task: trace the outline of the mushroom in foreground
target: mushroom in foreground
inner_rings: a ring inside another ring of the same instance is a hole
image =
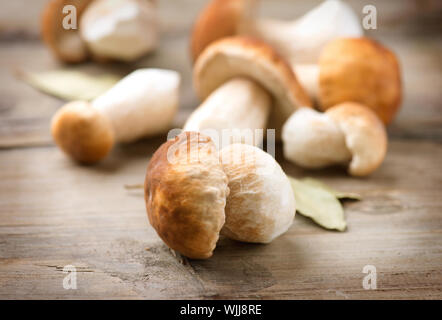
[[[157,11],[155,3],[150,0],[94,0],[84,13],[81,20],[80,31],[82,37],[93,56],[101,60],[112,59],[131,62],[135,60],[155,49],[158,41],[158,30]]]
[[[251,140],[245,137],[243,129],[264,129],[270,116],[270,127],[279,130],[284,122],[298,107],[311,105],[310,99],[299,84],[289,65],[268,45],[258,40],[241,37],[231,37],[222,39],[212,44],[199,56],[194,68],[194,85],[198,95],[204,102],[191,114],[183,129],[189,131],[215,130],[218,135],[221,130],[231,130],[231,140],[226,144],[238,142],[259,145],[263,137]]]
[[[57,145],[67,154],[80,163],[94,163],[104,158],[117,142],[131,142],[144,137],[162,133],[170,127],[178,108],[180,77],[178,73],[174,71],[155,69],[140,69],[128,75],[109,90],[91,102],[77,101],[69,103],[63,107],[53,116],[51,128],[53,137]]]
[[[230,145],[218,152],[215,145],[209,137],[197,132],[183,132],[171,140],[165,142],[155,153],[149,163],[144,184],[146,209],[150,223],[162,240],[171,248],[190,258],[205,259],[211,257],[220,234],[232,239],[247,242],[268,243],[289,229],[292,224],[295,213],[295,205],[294,196],[288,179],[274,158],[260,149],[253,146],[242,144]]]
[[[373,111],[359,103],[347,102],[335,106],[322,113],[316,111],[312,109],[302,108],[291,116],[284,126],[282,134],[284,157],[302,167],[313,169],[334,165],[346,165],[350,174],[354,176],[365,176],[370,174],[378,168],[384,160],[387,149],[387,134],[383,124]]]

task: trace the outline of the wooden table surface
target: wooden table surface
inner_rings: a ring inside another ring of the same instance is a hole
[[[287,173],[296,177],[310,176],[318,178],[340,190],[360,192],[364,201],[344,204],[349,228],[343,233],[326,231],[299,215],[288,232],[268,245],[252,245],[221,239],[212,258],[204,261],[188,260],[176,255],[164,245],[148,222],[145,211],[142,190],[126,190],[123,185],[142,183],[149,157],[164,140],[164,136],[117,147],[107,159],[98,165],[89,167],[78,166],[63,155],[53,144],[49,130],[50,116],[64,103],[29,87],[14,76],[16,68],[32,71],[48,70],[60,67],[39,40],[39,14],[44,1],[0,1],[0,176],[0,299],[84,299],[125,298],[134,299],[199,298],[334,299],[442,299],[442,81],[441,5],[435,1],[370,1],[378,8],[378,29],[367,33],[389,46],[399,55],[403,72],[404,100],[400,114],[388,129],[390,138],[388,155],[382,167],[367,179],[348,177],[343,170],[304,171],[283,160],[279,149],[277,159]],[[191,88],[188,38],[193,19],[204,4],[202,0],[159,0],[162,25],[161,45],[157,52],[131,65],[96,66],[90,63],[75,67],[81,70],[126,72],[142,66],[177,69],[183,76],[182,100],[176,126],[182,125],[189,112],[199,104]],[[284,18],[295,17],[313,5],[311,1],[267,1],[262,12],[267,15]],[[72,264],[77,268],[77,290],[63,289],[63,267]],[[365,290],[362,285],[365,265],[375,265],[377,272],[377,290]],[[360,14],[365,1],[354,1],[350,4]]]

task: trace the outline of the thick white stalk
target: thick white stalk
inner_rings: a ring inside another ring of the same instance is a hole
[[[271,106],[271,97],[262,87],[255,82],[244,78],[234,78],[220,87],[209,96],[191,115],[184,126],[184,130],[189,131],[196,131],[203,132],[211,137],[218,146],[234,143],[244,143],[251,144],[256,146],[261,144],[266,126]]]
[[[107,58],[128,61],[132,61],[151,51],[156,47],[158,40],[158,23],[156,6],[152,1],[122,0],[95,0],[91,4],[85,11],[81,18],[80,25],[80,32],[83,39],[87,44],[90,51],[99,58]]]
[[[172,123],[178,107],[180,78],[179,74],[175,71],[155,69],[139,69],[123,79],[101,96],[97,98],[92,102],[92,106],[108,117],[112,124],[116,142],[130,142],[136,140],[145,136],[157,134],[167,131]]]

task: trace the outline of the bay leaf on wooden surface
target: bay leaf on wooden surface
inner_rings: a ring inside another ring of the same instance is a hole
[[[338,191],[334,189],[322,182],[316,179],[312,178],[306,178],[302,179],[302,181],[308,184],[316,186],[324,189],[327,190],[332,193],[339,199],[361,200],[362,200],[362,196],[356,193],[352,192]]]
[[[61,70],[56,70],[40,72],[30,72],[19,70],[18,74],[20,78],[35,88],[45,93],[67,101],[80,100],[92,100],[105,92],[117,83],[121,78],[112,74],[103,74],[98,76],[94,76],[81,71],[66,69],[59,69]]]
[[[343,207],[333,192],[331,192],[325,188],[296,179],[289,177],[295,197],[297,211],[301,214],[312,219],[316,223],[325,228],[335,230],[344,231],[347,225],[345,220]]]

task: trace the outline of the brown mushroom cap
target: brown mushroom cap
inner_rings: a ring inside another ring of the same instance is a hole
[[[385,124],[390,123],[399,108],[401,100],[401,82],[399,65],[394,53],[373,40],[366,38],[342,38],[330,42],[322,51],[319,62],[320,73],[319,78],[319,98],[321,110],[325,110],[337,104],[348,101],[358,102],[367,106],[373,110]]]
[[[84,61],[88,55],[87,49],[79,34],[78,29],[71,29],[67,30],[63,28],[63,20],[67,14],[63,12],[63,8],[67,5],[72,5],[76,8],[77,18],[77,28],[79,24],[81,15],[92,0],[51,0],[46,5],[43,11],[41,23],[41,27],[42,37],[47,46],[50,48],[57,58],[65,62],[72,63],[76,63]]]
[[[334,120],[344,133],[346,145],[352,155],[352,158],[349,167],[349,174],[356,176],[365,176],[376,170],[381,164],[386,156],[387,148],[387,136],[385,128],[381,121],[372,110],[358,103],[351,102],[347,102],[336,105],[327,110],[326,114]]]
[[[64,106],[53,116],[51,127],[52,135],[57,145],[66,153],[79,162],[89,164],[97,162],[106,156],[112,148],[114,143],[114,135],[111,123],[105,116],[91,106],[88,102],[78,101],[74,101]]]
[[[156,151],[148,165],[145,182],[145,198],[147,214],[151,224],[165,243],[171,248],[190,258],[201,259],[209,258],[215,248],[219,233],[225,221],[225,215],[224,211],[229,190],[227,184],[227,177],[222,168],[215,145],[210,138],[195,132],[183,132],[174,139],[166,142]]]
[[[278,126],[282,124],[298,107],[312,105],[309,97],[299,83],[291,68],[288,64],[273,48],[261,41],[249,38],[237,36],[219,40],[207,47],[197,60],[194,69],[194,86],[201,100],[205,99],[214,91],[226,82],[236,77],[245,77],[259,84],[270,93],[274,100],[274,109],[271,116],[276,114],[280,120]]]
[[[191,52],[193,61],[196,61],[198,57],[208,45],[217,40],[239,34],[239,28],[243,20],[246,13],[250,12],[254,5],[255,0],[212,0],[202,11],[198,17],[194,26],[191,41]]]

